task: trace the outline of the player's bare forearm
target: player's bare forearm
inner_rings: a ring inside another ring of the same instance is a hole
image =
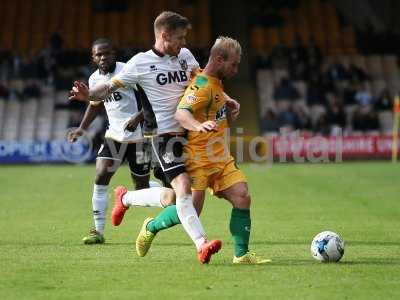
[[[80,124],[79,128],[86,130],[97,116],[104,110],[104,106],[101,102],[101,104],[95,105],[89,104],[86,110],[83,118]]]
[[[216,122],[214,121],[206,121],[202,123],[196,120],[190,111],[186,109],[178,109],[175,115],[176,120],[181,124],[181,126],[190,131],[202,132],[204,133],[209,131],[213,131],[217,130],[218,126]]]
[[[125,126],[125,128],[124,129],[132,132],[136,130],[137,126],[144,120],[144,117],[143,110],[142,110],[134,117],[129,120]]]
[[[103,100],[109,96],[109,95],[120,87],[112,81],[97,84],[96,86],[89,89],[85,83],[79,81],[75,81],[70,93],[69,99],[72,100],[83,101],[87,101],[98,102]]]
[[[104,82],[106,83],[101,83],[90,89],[89,90],[88,100],[96,102],[104,100],[106,98],[111,95],[114,91],[118,89],[118,87],[111,82]]]
[[[177,109],[176,114],[175,112],[175,117],[182,127],[190,131],[198,131],[198,129],[201,124],[201,123],[196,120],[193,116],[191,112],[186,109]]]

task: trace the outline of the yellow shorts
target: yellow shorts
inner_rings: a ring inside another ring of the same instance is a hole
[[[222,162],[211,164],[207,166],[200,167],[195,165],[197,164],[190,165],[190,160],[186,165],[186,169],[188,173],[191,178],[192,184],[192,190],[205,190],[209,187],[211,189],[213,194],[215,194],[228,188],[239,182],[246,182],[246,179],[244,175],[236,166],[232,156],[227,162]]]

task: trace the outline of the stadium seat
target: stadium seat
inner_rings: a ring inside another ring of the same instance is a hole
[[[389,90],[392,95],[399,95],[400,93],[400,78],[396,77],[392,77],[387,81]]]
[[[24,104],[23,102],[21,113],[21,120],[19,136],[19,140],[33,140],[35,136],[36,122],[37,113],[38,107],[38,102],[39,100],[35,98],[29,98]]]
[[[212,34],[211,33],[211,19],[210,15],[209,2],[207,1],[197,1],[197,20],[198,20],[195,25],[195,28],[197,28],[198,36],[198,42],[197,46],[199,47],[208,48],[211,43],[212,43],[211,38]]]
[[[20,7],[18,17],[16,18],[15,37],[14,41],[17,52],[20,53],[30,54],[31,52],[30,48],[31,26],[30,28],[31,23],[32,9],[33,5],[32,1],[24,1],[22,10]]]
[[[2,25],[0,37],[0,43],[1,47],[9,50],[14,49],[14,39],[17,15],[18,11],[18,2],[14,1],[1,1],[3,6],[3,12]]]
[[[341,33],[343,49],[346,54],[354,54],[357,52],[356,37],[353,27],[347,26],[342,28],[342,33]]]
[[[47,19],[48,11],[48,0],[38,1],[33,7],[33,10],[31,22],[30,37],[31,35],[30,42],[30,48],[35,54],[46,46],[46,32],[47,30],[45,20]]]
[[[68,103],[69,91],[62,90],[60,91],[55,92],[55,103],[58,104],[66,104]]]
[[[65,139],[66,137],[67,129],[69,124],[70,118],[70,111],[66,109],[61,109],[63,110],[56,110],[54,115],[54,119],[57,121],[53,123],[52,138],[53,139]]]
[[[4,115],[3,134],[1,135],[3,135],[2,139],[10,141],[17,140],[19,131],[20,122],[21,108],[21,104],[19,101],[15,100],[9,100],[7,103]]]
[[[307,89],[307,85],[305,81],[294,81],[293,83],[296,88],[299,92],[302,99],[304,100],[306,97]]]
[[[378,115],[380,127],[383,134],[390,134],[392,133],[393,125],[393,113],[390,111],[382,111],[381,113],[380,111]]]
[[[357,110],[358,106],[356,105],[347,105],[346,107],[345,105],[346,122],[347,126],[346,131],[351,132],[352,132],[352,125],[353,115],[356,110]]]
[[[0,140],[2,137],[2,132],[4,116],[4,112],[6,103],[5,99],[0,98]]]
[[[121,26],[119,29],[121,36],[121,45],[125,47],[132,46],[134,40],[134,36],[132,36],[131,32],[137,30],[136,21],[137,23],[138,13],[136,7],[137,6],[137,2],[131,2],[130,8],[127,12],[121,13]]]
[[[322,2],[322,8],[323,24],[325,28],[325,35],[329,38],[326,38],[327,46],[331,52],[342,53],[342,49],[341,36],[340,38],[341,32],[340,24],[336,10],[334,6],[333,6],[331,2]]]
[[[351,60],[350,56],[346,55],[338,55],[338,59],[341,64],[345,66],[348,66],[350,64]]]
[[[378,79],[382,79],[383,77],[383,70],[382,65],[381,56],[377,55],[366,56],[366,63],[367,71],[373,78]]]
[[[39,140],[51,140],[51,134],[53,119],[54,104],[54,99],[49,93],[40,99],[39,104],[37,120],[35,137]]]
[[[382,57],[382,65],[385,78],[388,79],[395,77],[398,77],[399,75],[398,61],[396,56],[394,55],[386,55]]]
[[[279,32],[280,31],[276,28],[267,28],[265,31],[267,44],[267,48],[271,50],[277,45],[281,43]]]
[[[69,16],[68,18],[64,18],[62,23],[63,27],[63,36],[65,47],[66,48],[72,49],[76,49],[77,47],[77,40],[76,36],[79,29],[76,25],[78,21],[77,18],[77,14],[79,9],[80,9],[75,0],[74,1],[70,1],[67,3],[69,4],[64,7],[64,14]]]
[[[275,85],[279,84],[282,78],[287,77],[285,78],[289,78],[289,71],[286,69],[275,69],[272,74],[273,76],[273,81]]]
[[[296,31],[301,37],[305,45],[307,45],[308,41],[309,41],[311,36],[309,23],[308,21],[306,8],[304,6],[300,6],[299,8],[294,11],[294,16],[293,14],[294,21],[294,25],[296,29]]]
[[[379,97],[379,96],[382,92],[387,86],[386,81],[381,79],[377,79],[379,80],[373,80],[371,84],[371,90],[374,97]]]
[[[94,13],[92,16],[92,40],[96,40],[96,39],[104,37],[105,35],[106,18],[104,13]]]
[[[351,57],[351,62],[357,66],[358,67],[362,69],[367,72],[367,69],[366,60],[365,56],[361,55],[354,55],[352,56]]]
[[[105,28],[105,32],[104,36],[110,38],[117,47],[120,47],[121,43],[121,32],[120,28],[125,25],[120,24],[121,17],[121,13],[117,12],[109,12],[104,14],[107,21]]]
[[[266,38],[264,33],[264,29],[261,27],[254,27],[253,29],[252,27],[250,39],[252,48],[257,52],[262,52],[266,47]]]

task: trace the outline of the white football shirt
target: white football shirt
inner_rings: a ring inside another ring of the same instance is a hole
[[[177,132],[182,132],[183,129],[174,117],[179,101],[190,81],[191,73],[200,67],[198,63],[190,51],[186,48],[182,48],[178,56],[174,56],[164,55],[153,49],[146,52],[138,53],[129,60],[122,71],[112,78],[113,83],[118,86],[129,87],[138,84],[142,87],[151,105],[155,115],[158,129],[157,134]]]
[[[120,88],[114,92],[110,96],[103,100],[107,115],[108,116],[109,126],[105,134],[106,139],[107,137],[119,142],[133,142],[143,139],[141,128],[139,125],[133,133],[124,129],[128,121],[139,113],[138,110],[136,95],[132,87],[127,87]],[[99,83],[107,82],[109,80],[115,75],[122,71],[126,63],[117,62],[114,72],[106,74],[100,74],[99,70],[97,70],[89,77],[89,89],[95,86]],[[91,102],[91,105],[95,105],[100,102]]]

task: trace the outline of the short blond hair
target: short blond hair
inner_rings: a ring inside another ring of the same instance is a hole
[[[210,56],[222,56],[224,60],[227,60],[229,56],[232,52],[236,52],[239,55],[241,55],[242,51],[240,43],[236,40],[232,38],[224,36],[219,36],[216,40],[210,51]]]
[[[157,16],[154,22],[154,31],[156,36],[162,31],[171,32],[175,31],[177,29],[181,28],[186,29],[190,29],[191,27],[189,20],[185,17],[177,13],[170,11],[164,11]]]

